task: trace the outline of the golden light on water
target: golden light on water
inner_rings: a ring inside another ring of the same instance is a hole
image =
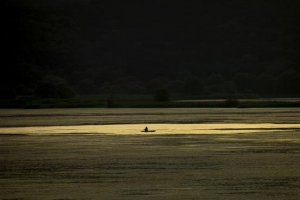
[[[234,134],[241,133],[270,132],[289,131],[297,129],[300,129],[300,124],[271,124],[265,123],[263,124],[144,124],[133,124],[111,125],[92,125],[70,126],[45,126],[23,127],[10,127],[0,128],[0,134],[15,134],[38,135],[66,134],[119,134],[123,135],[130,134]],[[149,130],[156,130],[156,132],[150,132],[146,133],[141,131],[146,127],[144,126],[148,126]]]

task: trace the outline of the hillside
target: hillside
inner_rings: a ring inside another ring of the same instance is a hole
[[[119,1],[75,0],[49,1],[45,0],[6,0],[1,2],[6,8],[4,35],[4,64],[1,75],[1,97],[5,98],[12,92],[16,95],[36,95],[40,97],[49,97],[68,98],[78,94],[152,94],[159,88],[164,88],[173,96],[192,96],[232,94],[253,94],[261,96],[291,97],[300,95],[299,22],[299,1],[235,0],[225,1]]]

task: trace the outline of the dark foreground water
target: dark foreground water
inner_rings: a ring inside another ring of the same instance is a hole
[[[233,134],[195,134],[191,135],[169,134],[144,135],[98,134],[88,135],[84,134],[46,135],[0,135],[0,199],[54,199],[58,200],[85,199],[159,199],[163,200],[172,199],[245,199],[296,200],[300,199],[300,130],[289,131]]]

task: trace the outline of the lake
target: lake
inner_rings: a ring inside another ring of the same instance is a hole
[[[298,200],[300,196],[300,110],[296,108],[240,109],[227,109],[52,109],[30,110],[0,110],[0,199],[100,199],[213,199],[279,199]],[[144,133],[140,131],[146,126],[156,129],[156,133]]]

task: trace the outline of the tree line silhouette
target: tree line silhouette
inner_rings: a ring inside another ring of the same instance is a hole
[[[217,1],[125,1],[67,0],[57,1],[37,0],[5,0],[0,2],[7,12],[4,27],[4,65],[1,75],[0,92],[1,98],[12,98],[16,95],[34,95],[45,98],[69,98],[79,94],[152,94],[162,88],[173,96],[188,96],[250,94],[256,94],[260,96],[299,96],[300,90],[299,25],[298,1]]]

